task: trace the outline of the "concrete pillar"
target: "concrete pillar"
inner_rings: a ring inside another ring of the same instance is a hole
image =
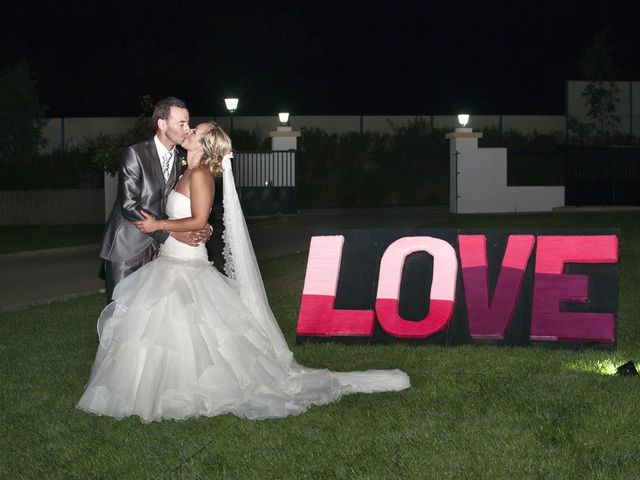
[[[564,187],[550,186],[509,186],[507,180],[507,148],[478,148],[478,140],[483,134],[473,132],[471,128],[457,128],[454,132],[448,133],[445,137],[450,140],[450,212],[455,213],[486,213],[536,211],[548,211],[564,205]]]
[[[478,148],[478,139],[482,138],[483,134],[478,132],[473,132],[471,128],[465,127],[460,127],[451,132],[446,134],[445,138],[450,140],[450,212],[455,213],[459,213],[459,208],[458,201],[460,197],[459,178],[464,162],[470,159]]]
[[[297,138],[301,136],[301,131],[292,131],[292,127],[288,126],[279,126],[276,131],[269,132],[269,137],[271,137],[272,151],[284,151],[297,150]]]

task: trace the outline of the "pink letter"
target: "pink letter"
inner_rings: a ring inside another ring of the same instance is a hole
[[[486,237],[482,235],[459,235],[458,239],[469,328],[471,337],[477,340],[490,339],[502,340],[514,312],[527,264],[535,242],[534,235],[510,235],[508,241],[492,300],[490,302],[487,273],[488,265],[486,247]]]
[[[334,310],[344,238],[343,236],[312,236],[296,334],[303,336],[371,336],[373,332],[375,314],[373,310]]]
[[[586,302],[588,298],[588,277],[584,275],[571,275],[563,273],[565,263],[616,263],[618,259],[618,240],[616,235],[592,236],[539,236],[537,251],[530,340],[614,343],[614,313],[592,313],[560,312],[560,302]]]
[[[440,331],[447,325],[453,313],[454,308],[457,272],[457,260],[455,251],[451,245],[444,240],[427,237],[407,237],[397,240],[388,247],[381,260],[376,305],[376,312],[382,328],[389,334],[397,337],[414,338],[424,338]],[[425,251],[432,255],[434,260],[429,312],[425,318],[417,322],[405,320],[399,316],[399,300],[402,272],[406,256],[417,251]]]

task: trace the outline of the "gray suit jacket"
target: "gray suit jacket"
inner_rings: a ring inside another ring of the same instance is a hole
[[[138,212],[142,209],[158,218],[167,218],[165,211],[167,198],[177,179],[177,164],[173,169],[167,182],[165,182],[155,144],[153,138],[129,147],[125,150],[118,174],[118,187],[116,199],[106,225],[99,257],[111,261],[124,261],[136,256],[152,244],[157,248],[167,239],[169,232],[158,231],[150,234],[141,233],[131,222],[145,218]]]

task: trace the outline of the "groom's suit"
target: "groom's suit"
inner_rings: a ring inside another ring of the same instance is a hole
[[[126,148],[118,174],[118,186],[116,199],[105,228],[100,255],[105,261],[107,297],[111,300],[114,286],[123,278],[154,258],[159,246],[169,237],[169,232],[157,231],[150,234],[141,233],[131,221],[145,219],[140,213],[141,208],[157,218],[167,218],[165,211],[168,196],[177,180],[177,168],[174,164],[165,183],[165,181],[157,149],[153,138]],[[174,162],[176,156],[174,151]]]

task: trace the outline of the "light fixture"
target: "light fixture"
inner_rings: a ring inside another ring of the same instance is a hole
[[[639,375],[633,361],[630,360],[625,363],[617,368],[617,373],[618,375],[627,376],[635,376]]]
[[[230,116],[230,133],[233,133],[233,114],[237,108],[238,107],[239,99],[237,98],[225,98],[224,100],[225,104]]]
[[[463,129],[468,124],[470,115],[468,114],[458,114],[458,121]]]
[[[289,118],[290,114],[287,112],[280,112],[282,113],[278,113],[279,120],[283,126],[286,126],[289,120]]]
[[[224,100],[227,109],[231,114],[234,113],[237,108],[239,100],[238,98],[225,98]]]

